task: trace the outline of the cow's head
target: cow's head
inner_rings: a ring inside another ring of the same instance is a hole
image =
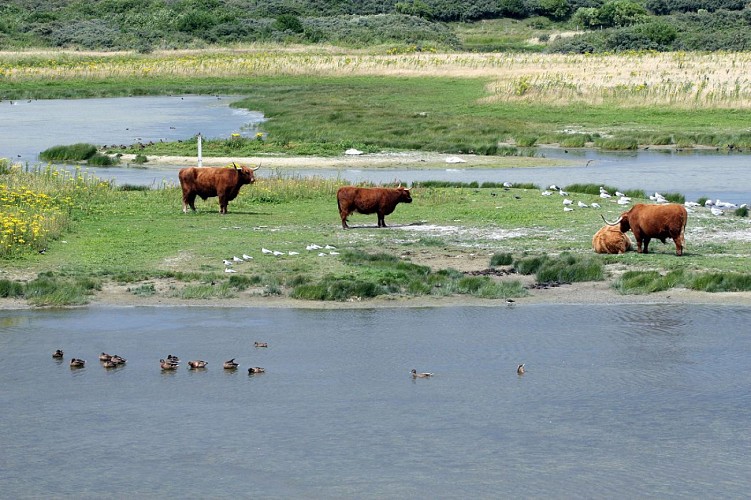
[[[260,166],[254,168],[243,165],[239,166],[233,162],[232,164],[236,171],[238,172],[240,184],[251,184],[255,182],[254,172],[260,168]]]
[[[396,187],[399,192],[399,201],[405,203],[411,203],[412,201],[411,195],[410,193],[410,189],[406,188],[405,188],[400,185],[400,186]]]
[[[601,215],[602,218],[605,223],[610,226],[614,226],[619,225],[620,227],[620,231],[624,233],[629,232],[630,228],[629,218],[630,210],[625,212],[620,215],[619,219],[614,222],[610,223]]]

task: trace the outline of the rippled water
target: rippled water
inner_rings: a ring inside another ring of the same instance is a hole
[[[0,317],[0,399],[3,452],[0,456],[0,481],[5,498],[49,496],[75,498],[175,495],[200,497],[433,498],[562,497],[745,497],[748,493],[751,405],[751,307],[662,305],[586,306],[535,306],[351,310],[176,308],[93,308],[58,311],[4,311]],[[157,360],[169,354],[209,360],[209,369],[197,374],[182,366],[176,373],[161,373]],[[103,350],[129,358],[125,367],[107,372],[95,358]],[[66,364],[72,355],[89,360],[85,369],[71,370]],[[241,363],[237,373],[223,371],[221,361],[234,357]],[[435,372],[434,378],[411,380],[410,368]],[[50,356],[57,347],[66,350],[66,361],[58,364]],[[265,366],[267,373],[249,377],[248,366]],[[518,362],[526,363],[527,373],[521,378],[514,371]],[[269,342],[267,350],[252,347],[256,339]]]

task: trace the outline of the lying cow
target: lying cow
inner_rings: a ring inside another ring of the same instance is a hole
[[[378,227],[386,227],[385,216],[391,214],[395,209],[397,204],[401,202],[408,203],[412,202],[410,190],[400,186],[396,188],[367,188],[351,186],[340,187],[337,193],[337,201],[343,229],[348,229],[347,219],[350,214],[356,212],[363,214],[377,213],[378,221]]]
[[[236,198],[242,186],[255,182],[254,173],[259,167],[251,168],[243,165],[239,167],[233,163],[233,167],[192,167],[184,168],[179,171],[179,178],[183,194],[183,212],[187,213],[188,205],[194,211],[196,210],[194,204],[197,195],[205,200],[210,197],[219,196],[220,214],[226,214],[228,203]]]
[[[592,245],[595,252],[603,254],[619,254],[624,253],[632,249],[632,243],[628,235],[620,231],[620,227],[606,225],[596,232],[592,240]]]
[[[658,239],[664,244],[667,238],[673,239],[676,249],[676,255],[681,256],[684,248],[684,236],[687,219],[687,211],[683,205],[677,204],[658,205],[644,204],[636,204],[629,211],[622,213],[617,221],[610,223],[603,217],[604,222],[610,226],[619,226],[621,232],[626,233],[630,228],[637,242],[637,249],[639,253],[648,253],[648,246],[652,238]]]

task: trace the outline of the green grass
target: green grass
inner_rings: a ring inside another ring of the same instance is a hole
[[[601,213],[612,221],[623,209],[614,203],[602,203],[604,209],[563,212],[558,198],[540,196],[536,185],[501,189],[470,184],[457,187],[412,187],[413,204],[401,205],[386,219],[391,228],[376,229],[374,215],[351,215],[352,230],[342,231],[334,196],[341,181],[273,176],[243,188],[225,216],[218,215],[218,200],[197,201],[197,213],[182,214],[180,189],[172,185],[150,190],[123,190],[92,180],[71,187],[46,169],[30,174],[17,171],[3,175],[2,182],[29,186],[54,198],[70,197],[69,220],[61,233],[50,238],[43,255],[31,248],[0,260],[4,272],[37,276],[26,284],[8,279],[0,283],[0,292],[6,296],[24,298],[34,305],[84,304],[104,281],[123,285],[139,295],[153,293],[147,283],[168,279],[173,288],[166,296],[189,299],[212,299],[250,294],[291,296],[313,300],[345,300],[375,296],[439,296],[461,294],[490,298],[517,297],[527,292],[517,281],[498,280],[488,276],[470,276],[451,268],[468,254],[487,255],[486,266],[512,265],[519,274],[533,274],[538,282],[600,280],[608,277],[607,265],[616,263],[630,271],[642,272],[645,267],[656,270],[660,276],[691,276],[696,282],[680,282],[703,289],[743,288],[751,250],[742,238],[705,239],[699,236],[713,233],[740,234],[747,230],[747,218],[728,215],[720,220],[701,212],[690,216],[685,256],[675,257],[672,243],[653,242],[650,254],[594,255],[591,249],[591,235],[602,226]],[[255,259],[233,265],[236,274],[225,274],[223,260],[247,253]],[[575,197],[587,203],[602,201],[588,184]],[[310,243],[335,245],[340,255],[305,250]],[[677,285],[671,281],[667,284],[623,285],[623,290],[643,288],[648,290]],[[704,286],[699,279],[703,275],[735,277],[718,287],[713,276]],[[282,251],[283,255],[275,257],[261,253],[261,247]]]

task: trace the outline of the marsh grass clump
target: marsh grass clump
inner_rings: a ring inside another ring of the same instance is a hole
[[[586,146],[587,142],[592,140],[591,136],[584,134],[572,134],[564,136],[559,139],[559,144],[561,147],[574,148],[582,148]]]
[[[681,204],[685,203],[685,197],[683,194],[679,193],[672,193],[668,192],[670,193],[663,193],[663,197],[670,202],[675,203]]]
[[[38,306],[65,306],[86,304],[95,291],[101,290],[101,283],[97,280],[87,277],[74,278],[57,276],[52,273],[45,273],[40,275],[34,280],[26,284],[24,288],[24,297],[32,304]]]
[[[255,275],[248,276],[246,275],[231,275],[228,281],[228,286],[237,290],[242,291],[254,286],[261,284],[263,280],[261,276]]]
[[[206,300],[211,299],[231,298],[235,296],[235,290],[226,283],[221,283],[214,285],[210,283],[200,283],[198,284],[189,284],[179,289],[173,288],[169,295],[172,297],[189,300],[194,299]]]
[[[24,296],[24,288],[23,284],[17,281],[10,280],[4,279],[0,279],[0,297],[7,298],[20,298]]]
[[[508,253],[494,253],[491,257],[490,262],[490,266],[492,267],[508,265],[513,265],[513,258],[512,254]]]
[[[613,282],[613,288],[622,294],[647,294],[667,290],[675,287],[685,282],[686,276],[682,270],[677,271],[672,271],[662,274],[657,271],[627,271]]]
[[[589,256],[578,256],[565,252],[556,257],[551,257],[546,255],[538,256],[526,256],[516,260],[513,264],[514,268],[518,273],[526,275],[534,274],[538,283],[553,282],[563,282],[568,283],[590,281],[600,281],[604,279],[603,261]]]
[[[313,284],[307,284],[299,285],[292,290],[291,297],[306,300],[333,301],[345,301],[351,298],[371,298],[387,293],[386,288],[373,282],[357,279],[353,279],[345,277],[325,276],[320,282]]]
[[[728,292],[751,291],[751,274],[744,273],[721,272],[723,273],[705,273],[693,276],[686,285],[690,289],[708,292]]]
[[[538,269],[535,274],[537,282],[541,283],[550,282],[562,282],[567,283],[593,281],[602,281],[604,278],[604,271],[602,262],[598,259],[591,257],[583,257],[565,253],[555,258],[551,258],[544,260]]]
[[[88,165],[104,167],[119,164],[119,159],[116,157],[103,154],[97,152],[86,160]]]
[[[599,138],[594,141],[596,147],[598,147],[604,150],[619,151],[636,150],[638,147],[638,142],[635,138],[629,137],[621,137],[619,138],[616,137],[612,138]]]
[[[748,217],[749,210],[747,206],[743,206],[738,208],[733,212],[735,216],[742,217]]]
[[[70,145],[59,145],[51,147],[41,152],[39,156],[42,160],[51,162],[74,161],[85,161],[90,159],[97,153],[97,149],[94,145],[85,143],[79,143]]]

